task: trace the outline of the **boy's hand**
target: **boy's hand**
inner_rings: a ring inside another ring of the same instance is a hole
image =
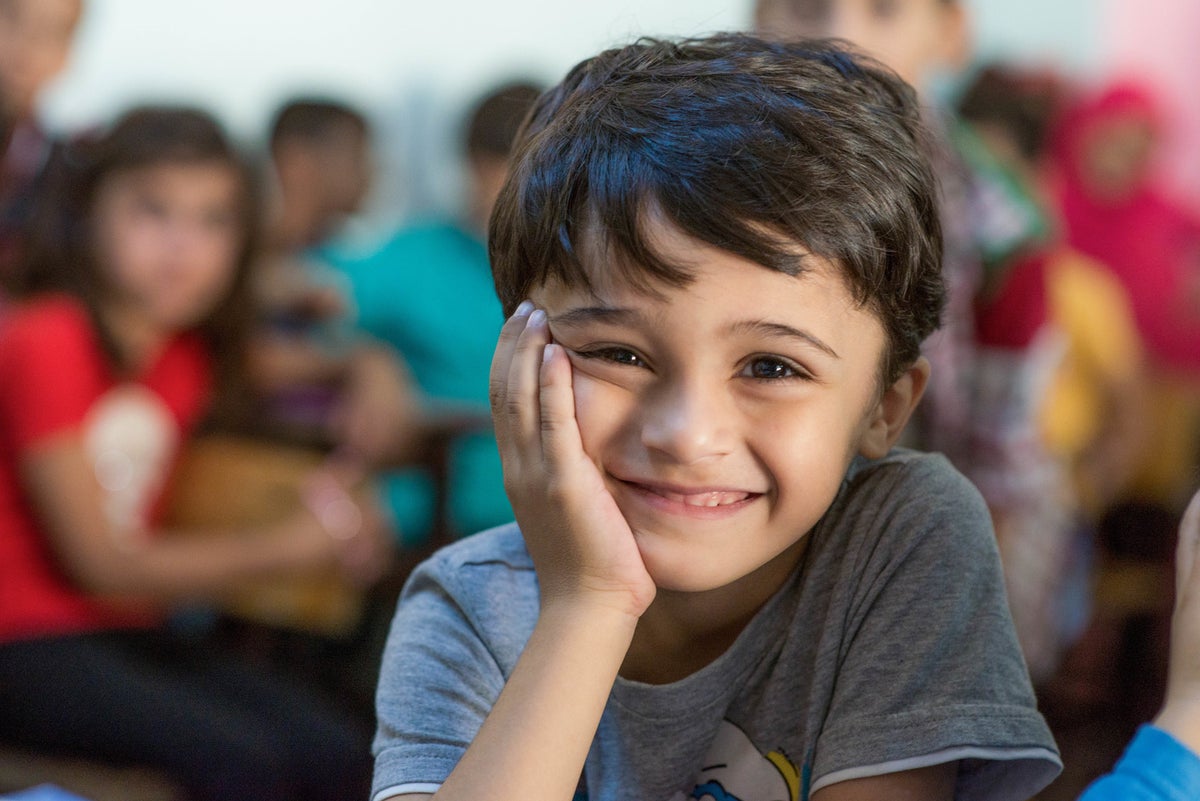
[[[1165,706],[1156,721],[1157,725],[1169,732],[1195,752],[1200,754],[1200,492],[1196,492],[1188,507],[1180,527],[1176,558],[1176,601],[1173,622],[1168,684]]]
[[[604,483],[601,472],[584,451],[576,418],[570,364],[561,346],[551,344],[546,316],[526,301],[503,326],[491,368],[490,395],[499,449],[503,464],[506,489],[538,574],[543,608],[556,603],[598,603],[626,614],[640,616],[653,600],[656,588],[644,565],[631,529]]]

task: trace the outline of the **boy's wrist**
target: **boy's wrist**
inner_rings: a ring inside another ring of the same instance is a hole
[[[575,593],[543,597],[538,620],[547,624],[572,626],[581,625],[601,629],[615,633],[628,632],[630,638],[640,619],[640,613],[631,602],[615,593]]]
[[[602,618],[623,621],[634,626],[654,600],[657,589],[647,575],[643,586],[636,586],[622,581],[580,574],[568,575],[545,575],[539,568],[540,605],[543,615],[551,608],[556,614],[592,618]]]

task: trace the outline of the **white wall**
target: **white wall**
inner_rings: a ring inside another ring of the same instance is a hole
[[[638,33],[691,33],[743,25],[745,14],[741,3],[718,0],[608,0],[594,3],[545,0],[482,1],[418,0],[89,0],[75,60],[46,106],[50,120],[61,126],[74,126],[104,118],[120,105],[149,97],[174,97],[201,102],[218,109],[234,128],[249,134],[263,125],[275,100],[297,88],[325,88],[369,105],[386,104],[405,84],[421,82],[455,93],[476,89],[498,74],[517,70],[553,75],[600,47]]]
[[[1031,61],[1055,65],[1077,72],[1096,69],[1101,61],[1101,43],[1105,17],[1113,0],[968,0],[977,34],[978,58],[1016,57]]]
[[[386,103],[403,84],[419,80],[455,93],[476,89],[498,72],[527,71],[552,76],[598,48],[642,34],[686,34],[744,26],[749,18],[749,0],[607,0],[600,2],[573,0],[241,0],[90,0],[74,62],[47,105],[48,116],[58,125],[72,127],[102,119],[122,104],[148,97],[183,97],[217,108],[236,129],[249,133],[262,124],[273,102],[296,87],[321,86],[372,105]],[[1094,62],[1102,0],[970,0],[982,52],[1046,57],[1073,66]]]
[[[378,205],[396,210],[404,200],[418,207],[447,207],[456,200],[453,164],[458,109],[491,83],[519,74],[551,81],[577,61],[603,47],[644,34],[691,34],[746,26],[752,0],[347,0],[89,0],[73,63],[45,104],[46,118],[55,128],[72,129],[102,122],[128,104],[149,99],[197,103],[217,112],[236,134],[252,142],[260,136],[275,106],[292,92],[316,90],[339,95],[368,109],[378,123],[384,180]],[[968,0],[976,16],[977,36],[982,53],[1031,57],[1085,68],[1095,60],[1098,0]]]

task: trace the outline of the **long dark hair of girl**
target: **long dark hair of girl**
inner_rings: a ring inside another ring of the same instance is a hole
[[[242,240],[232,289],[198,326],[199,333],[206,339],[215,362],[218,393],[214,410],[223,415],[245,388],[244,365],[247,339],[255,316],[248,281],[258,236],[258,202],[249,169],[218,123],[209,114],[195,109],[171,107],[141,107],[129,111],[101,136],[85,138],[66,147],[50,169],[46,189],[35,209],[19,294],[25,295],[49,291],[67,292],[79,298],[87,308],[107,354],[118,374],[129,369],[97,310],[106,290],[92,240],[90,220],[99,189],[112,176],[127,171],[168,164],[215,164],[234,168],[241,178],[238,215],[242,223]]]

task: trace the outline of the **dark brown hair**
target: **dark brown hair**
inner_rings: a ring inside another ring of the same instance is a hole
[[[248,169],[217,122],[205,112],[189,108],[141,107],[124,114],[106,133],[70,144],[52,167],[45,194],[39,200],[31,231],[22,295],[54,290],[75,295],[84,302],[115,369],[122,373],[128,368],[97,310],[107,288],[97,263],[90,228],[96,197],[107,180],[121,173],[167,164],[213,164],[230,167],[242,177],[238,213],[243,226],[243,243],[239,252],[234,284],[226,296],[198,326],[216,362],[218,387],[233,392],[241,383],[245,343],[253,317],[248,283],[257,230],[257,200]]]
[[[691,279],[685,266],[668,263],[648,240],[644,222],[657,213],[686,235],[772,269],[794,276],[807,269],[799,247],[835,263],[858,302],[879,316],[889,340],[880,373],[889,384],[919,356],[920,342],[937,327],[944,300],[936,190],[914,92],[893,73],[835,41],[774,42],[735,33],[710,37],[679,41],[643,40],[584,61],[541,98],[532,113],[491,221],[489,247],[497,290],[507,314],[537,286],[553,279],[590,289],[592,276],[613,271],[640,288],[652,289],[655,281],[680,287]]]
[[[334,99],[318,97],[303,97],[289,100],[278,109],[271,123],[268,136],[271,149],[276,150],[282,143],[294,141],[311,146],[326,143],[348,131],[364,136],[368,130],[367,118],[360,112],[347,104]]]

